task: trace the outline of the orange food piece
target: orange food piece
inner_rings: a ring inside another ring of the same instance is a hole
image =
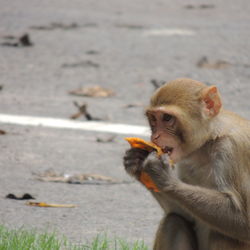
[[[127,137],[129,138],[125,138],[133,148],[139,148],[147,150],[148,152],[152,152],[153,150],[157,151],[158,156],[162,155],[163,153],[163,152],[160,147],[151,142],[148,142],[140,138],[134,137]],[[143,172],[141,172],[139,179],[141,183],[142,183],[149,189],[155,192],[159,192],[158,188],[156,186],[149,175],[147,173]]]
[[[153,143],[152,142],[148,142],[140,138],[134,137],[128,137],[124,139],[127,140],[131,146],[131,147],[135,148],[139,148],[144,149],[149,152],[152,152],[154,150],[157,152],[158,156],[162,155],[163,153],[162,149]]]
[[[155,184],[152,180],[150,176],[146,173],[145,172],[141,172],[139,179],[141,183],[145,185],[148,189],[153,191],[156,192],[160,192],[156,185]]]

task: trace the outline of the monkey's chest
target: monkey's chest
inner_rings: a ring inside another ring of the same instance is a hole
[[[213,188],[215,185],[215,181],[211,165],[209,164],[205,164],[207,165],[185,165],[177,166],[177,174],[180,179],[184,182],[188,184],[205,187],[209,188]]]
[[[177,169],[177,173],[179,178],[184,182],[191,185],[209,188],[213,189],[215,186],[215,181],[212,166],[209,164],[205,164],[201,165],[192,165],[179,166]],[[195,226],[194,230],[195,229],[199,247],[199,249],[205,250],[208,249],[208,240],[210,229],[204,222],[200,221],[197,219],[191,217],[191,220],[194,222]],[[190,219],[190,215],[184,215],[187,216],[185,217]]]

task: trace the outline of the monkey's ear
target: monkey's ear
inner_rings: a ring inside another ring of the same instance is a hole
[[[218,91],[216,86],[210,86],[212,87],[207,87],[202,93],[202,100],[205,104],[206,115],[207,114],[210,116],[214,116],[218,114],[222,105],[220,96],[219,95]]]

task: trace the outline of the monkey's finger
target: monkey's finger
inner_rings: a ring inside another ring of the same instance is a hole
[[[132,162],[136,164],[140,164],[144,161],[146,157],[144,156],[139,156],[129,155],[125,155],[123,159],[124,162]]]
[[[142,163],[138,163],[138,161],[134,161],[126,160],[124,162],[125,169],[127,173],[133,176],[138,178],[141,172],[142,167]]]
[[[125,152],[132,152],[142,154],[147,154],[148,156],[149,152],[147,150],[139,148],[131,148]]]
[[[166,154],[164,154],[160,156],[159,159],[162,164],[163,168],[164,166],[165,168],[170,166],[170,161],[171,161],[168,155]]]
[[[153,167],[153,166],[157,166],[161,167],[162,164],[158,157],[157,153],[155,152],[151,152],[143,164],[143,171],[147,171],[147,169],[149,169]]]
[[[129,159],[124,158],[123,162],[126,169],[129,168],[135,168],[135,166],[138,170],[142,169],[143,161],[144,160],[137,159],[139,158],[133,159],[127,158]]]
[[[143,160],[147,157],[149,153],[145,150],[138,148],[133,148],[128,150],[127,150],[125,154],[125,157],[128,158],[138,158]]]
[[[124,157],[123,161],[125,166],[136,165],[137,165],[142,161],[140,159],[136,158],[128,158]]]
[[[147,159],[150,161],[154,161],[153,162],[158,164],[162,162],[158,160],[161,159],[156,151],[152,151],[149,155]]]

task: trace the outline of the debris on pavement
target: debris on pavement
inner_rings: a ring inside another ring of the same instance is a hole
[[[231,64],[227,62],[222,60],[218,60],[214,62],[209,62],[208,58],[205,56],[203,56],[197,63],[197,67],[201,68],[216,69],[224,69],[230,66],[231,66]]]
[[[91,184],[96,185],[111,184],[115,184],[132,183],[118,180],[111,177],[101,175],[97,174],[58,174],[52,170],[48,170],[41,174],[35,174],[37,179],[41,181],[50,182],[56,182],[74,184]]]
[[[95,55],[101,53],[95,50],[89,50],[85,52],[87,53],[85,54],[91,55]]]
[[[130,103],[132,104],[127,104],[122,107],[126,108],[130,108],[141,107],[145,106],[141,103]]]
[[[53,22],[48,25],[33,26],[29,27],[32,29],[41,30],[51,30],[60,29],[67,30],[79,28],[79,25],[78,24],[74,22],[67,24],[62,23],[58,22]]]
[[[215,8],[215,5],[211,4],[203,4],[197,5],[187,4],[189,5],[185,5],[184,8],[189,9],[210,9]]]
[[[33,43],[31,42],[29,34],[26,33],[24,34],[23,35],[19,37],[11,36],[12,35],[8,36],[4,36],[3,39],[6,40],[2,43],[1,44],[2,46],[19,47],[24,47],[33,46]]]
[[[84,61],[73,63],[66,63],[62,64],[62,67],[65,68],[82,67],[91,67],[98,68],[101,66],[97,63],[93,62],[89,60],[85,61]]]
[[[96,23],[89,22],[91,23],[86,23],[82,25],[82,27],[89,28],[98,27],[98,24]]]
[[[114,140],[116,136],[112,135],[114,136],[107,136],[103,137],[105,136],[100,137],[100,136],[96,138],[96,142],[101,143],[107,143],[114,142]]]
[[[0,135],[4,135],[8,133],[7,132],[3,130],[0,129]]]
[[[165,83],[167,82],[162,80],[151,79],[150,83],[151,81],[151,83],[155,88],[156,89],[160,87]]]
[[[68,24],[60,22],[51,22],[50,24],[46,25],[41,25],[31,26],[30,29],[32,29],[44,31],[50,31],[58,29],[65,30],[71,30],[79,28],[90,28],[99,26],[95,23],[87,23],[80,25],[78,23],[74,22]]]
[[[141,25],[131,24],[115,24],[115,27],[119,28],[123,28],[137,30],[145,29],[145,27]]]
[[[77,103],[79,102],[74,101],[74,105],[78,108],[78,112],[70,116],[70,119],[76,119],[82,116],[83,116],[89,121],[98,121],[102,120],[101,118],[97,118],[92,116],[87,110],[87,104],[85,103],[81,104],[81,105]]]
[[[21,200],[26,200],[35,199],[33,196],[28,193],[26,193],[21,196],[16,196],[15,194],[10,193],[4,197],[8,199]]]
[[[69,95],[70,94],[78,96],[95,97],[108,97],[116,95],[114,94],[116,93],[112,90],[104,88],[98,85],[93,85],[95,86],[83,87],[75,90],[69,91]]]
[[[26,205],[38,207],[46,207],[61,208],[72,208],[77,207],[77,205],[71,204],[51,204],[43,202],[27,202]]]
[[[3,85],[0,85],[0,92],[3,88]]]

